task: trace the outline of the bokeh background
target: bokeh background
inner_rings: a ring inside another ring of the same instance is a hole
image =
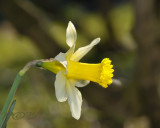
[[[160,0],[76,0],[1,0],[0,3],[0,110],[1,110],[16,75],[21,68],[29,61],[36,59],[41,59],[52,58],[60,52],[66,52],[68,48],[65,42],[66,29],[69,21],[73,22],[77,30],[78,35],[77,48],[89,44],[95,38],[100,37],[102,42],[98,45],[86,56],[80,61],[91,63],[99,63],[105,57],[110,57],[114,66],[114,78],[120,80],[122,84],[114,83],[106,89],[92,82],[87,86],[79,89],[82,93],[83,98],[82,115],[79,121],[72,118],[69,108],[68,103],[59,103],[56,99],[54,89],[54,85],[55,75],[49,71],[41,70],[37,68],[32,68],[23,78],[15,96],[16,101],[16,106],[10,119],[8,124],[8,128],[85,128],[160,128]]]

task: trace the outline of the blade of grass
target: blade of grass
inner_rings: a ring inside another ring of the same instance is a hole
[[[16,100],[14,100],[11,105],[9,109],[8,113],[2,125],[2,128],[6,128],[7,123],[10,117],[15,106]]]

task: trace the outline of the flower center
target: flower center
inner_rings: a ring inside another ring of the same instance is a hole
[[[72,61],[68,61],[67,64],[67,76],[68,78],[77,79],[88,80],[98,83],[103,87],[108,87],[108,85],[112,83],[113,72],[114,70],[112,69],[113,65],[111,65],[111,60],[108,59],[108,58],[104,58],[106,59],[103,59],[101,63],[97,64],[91,64],[76,62]]]

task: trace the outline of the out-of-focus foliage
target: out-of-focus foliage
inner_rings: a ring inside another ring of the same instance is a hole
[[[113,28],[116,39],[121,43],[121,45],[127,49],[134,50],[136,47],[136,45],[131,33],[131,32],[133,28],[135,18],[134,16],[133,7],[129,4],[125,4],[127,5],[122,5],[114,9],[110,12],[111,23]]]
[[[127,0],[117,1],[113,0],[99,1],[94,0],[89,2],[85,1],[77,1],[53,0],[39,1],[33,0],[29,1],[15,0],[4,0],[0,5],[0,92],[0,110],[2,108],[15,77],[18,72],[27,62],[35,59],[46,58],[50,56],[54,57],[56,54],[54,50],[59,48],[63,50],[58,52],[65,52],[69,48],[66,44],[66,28],[69,20],[73,22],[77,31],[77,41],[76,47],[81,47],[90,43],[94,38],[98,37],[102,38],[100,44],[89,53],[82,61],[98,63],[105,57],[109,57],[111,59],[114,66],[114,78],[118,78],[122,82],[121,85],[115,84],[111,85],[106,89],[102,88],[98,85],[92,82],[84,88],[80,88],[83,97],[82,114],[81,118],[78,121],[72,118],[69,108],[68,103],[59,103],[55,97],[54,86],[55,75],[47,71],[33,68],[24,76],[15,96],[17,102],[10,120],[9,119],[8,128],[36,128],[34,127],[43,128],[76,128],[118,128],[150,128],[153,126],[154,122],[151,115],[152,111],[147,111],[149,107],[153,110],[157,110],[157,105],[154,101],[160,97],[154,97],[148,104],[148,100],[156,93],[152,87],[149,92],[147,92],[145,86],[140,86],[143,82],[152,83],[153,79],[149,80],[156,77],[153,81],[159,80],[160,75],[156,75],[153,73],[160,71],[155,67],[159,64],[158,60],[154,65],[150,65],[150,60],[144,58],[151,58],[152,62],[159,56],[159,52],[157,52],[159,41],[155,39],[157,43],[157,49],[153,49],[152,43],[147,43],[160,34],[160,21],[158,17],[154,24],[147,22],[147,19],[151,19],[155,16],[160,17],[160,12],[158,8],[156,14],[149,13],[145,16],[139,17],[135,7],[135,3]],[[138,66],[145,67],[146,74],[136,72],[141,71]],[[143,4],[144,13],[149,4],[145,6],[147,2],[153,0],[146,0]],[[145,19],[143,24],[138,23],[136,18]],[[146,38],[146,42],[140,45],[140,42],[143,42],[143,37]],[[44,40],[44,44],[49,47],[43,47],[41,40]],[[156,29],[152,32],[148,31],[152,27]],[[156,111],[157,115],[157,120],[159,120],[159,111]],[[160,3],[158,1],[156,7],[159,7]],[[140,78],[144,78],[141,84]],[[145,75],[151,76],[146,79]],[[52,45],[49,43],[46,41],[51,41]],[[156,84],[158,90],[159,84]],[[27,17],[21,18],[22,15]],[[138,24],[141,26],[134,27]],[[151,37],[146,34],[150,33]],[[140,61],[144,59],[144,63]],[[146,48],[150,46],[149,50]],[[54,49],[53,51],[48,48]],[[20,11],[17,9],[23,9]],[[155,23],[157,23],[155,28]]]
[[[32,41],[28,38],[22,35],[19,35],[12,27],[11,28],[9,23],[4,23],[6,24],[1,25],[0,34],[0,53],[1,51],[0,58],[0,70],[1,70],[8,67],[9,66],[13,66],[14,62],[17,66],[20,63],[22,63],[22,60],[27,62],[28,61],[34,59],[38,57],[38,58],[40,57],[40,53],[36,47],[34,45],[33,47]]]

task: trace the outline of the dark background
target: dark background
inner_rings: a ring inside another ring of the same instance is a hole
[[[15,128],[76,128],[160,128],[160,4],[159,0],[76,0],[78,1],[70,0],[1,0],[0,3],[0,108],[2,109],[5,100],[15,77],[19,70],[29,61],[36,59],[44,58],[44,59],[56,56],[60,52],[65,52],[69,49],[65,42],[66,29],[69,21],[72,21],[76,28],[78,37],[77,44],[77,48],[89,44],[94,38],[101,37],[101,43],[97,46],[81,61],[91,63],[99,63],[103,58],[108,57],[111,59],[114,66],[114,78],[121,80],[121,86],[117,83],[112,84],[106,89],[92,82],[87,87],[80,88],[83,98],[82,115],[79,121],[72,118],[69,108],[67,103],[60,103],[56,100],[54,92],[54,83],[55,75],[48,71],[33,68],[25,75],[17,92],[15,97],[17,101],[15,109],[9,122],[8,127]]]

